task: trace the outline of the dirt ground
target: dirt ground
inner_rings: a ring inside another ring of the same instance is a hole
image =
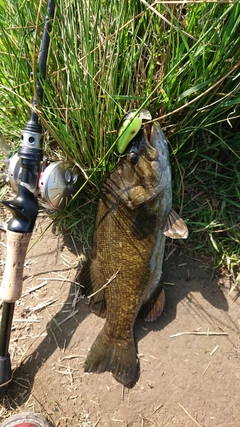
[[[0,421],[15,413],[23,411],[37,411],[48,417],[55,426],[88,427],[98,426],[129,427],[195,427],[238,427],[240,418],[239,392],[240,376],[240,350],[239,329],[240,315],[238,294],[236,290],[231,291],[231,283],[227,274],[211,279],[212,272],[206,266],[206,262],[194,259],[175,249],[170,240],[167,245],[164,277],[167,300],[163,315],[157,322],[147,323],[141,320],[136,321],[135,333],[141,370],[139,380],[133,389],[124,389],[109,373],[99,374],[84,374],[84,361],[91,345],[105,322],[89,312],[86,299],[82,299],[77,280],[82,258],[82,247],[69,236],[56,235],[51,226],[26,256],[23,296],[16,304],[12,329],[10,349],[14,377],[8,393],[0,405]],[[40,214],[33,236],[33,243],[50,222],[45,212]],[[1,230],[0,259],[0,274],[4,270],[6,234]]]

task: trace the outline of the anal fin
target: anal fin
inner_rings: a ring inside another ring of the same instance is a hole
[[[162,284],[160,281],[160,283],[155,290],[151,296],[142,306],[139,313],[142,318],[146,321],[154,321],[159,317],[160,317],[164,309],[166,297],[165,299],[165,292]]]

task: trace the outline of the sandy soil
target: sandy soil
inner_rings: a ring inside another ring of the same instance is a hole
[[[91,345],[104,323],[104,319],[100,319],[89,312],[86,299],[82,299],[77,282],[82,258],[82,247],[69,236],[56,235],[51,227],[28,253],[25,264],[23,296],[16,304],[12,329],[10,349],[14,377],[10,388],[0,407],[0,421],[15,413],[23,411],[37,411],[48,417],[56,426],[87,427],[100,426],[127,427],[195,427],[238,427],[240,418],[239,391],[240,376],[239,307],[240,302],[236,291],[230,292],[231,284],[227,274],[212,278],[212,274],[203,260],[196,260],[182,253],[169,242],[167,246],[164,273],[167,301],[163,315],[157,322],[147,323],[141,320],[136,321],[135,331],[141,371],[139,379],[133,390],[124,389],[108,372],[100,375],[83,373],[84,361]],[[32,240],[33,243],[50,221],[45,214],[40,215]],[[1,230],[0,260],[1,275],[4,270],[6,234]]]

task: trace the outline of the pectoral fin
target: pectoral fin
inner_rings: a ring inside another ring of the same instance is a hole
[[[83,294],[90,297],[89,305],[92,312],[101,317],[106,317],[106,305],[104,289],[101,289],[104,284],[104,280],[101,280],[101,272],[96,260],[88,259],[84,265],[80,273],[79,278],[80,283],[83,288]]]
[[[171,209],[170,213],[169,213],[164,232],[164,235],[171,238],[176,239],[184,239],[188,237],[188,229],[185,223],[176,212],[172,209]]]

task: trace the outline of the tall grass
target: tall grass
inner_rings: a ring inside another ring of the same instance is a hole
[[[124,111],[143,106],[149,109],[155,119],[160,120],[170,144],[173,175],[174,207],[181,211],[188,223],[190,235],[186,245],[192,250],[213,255],[215,265],[225,263],[231,268],[238,264],[240,239],[239,226],[240,221],[239,180],[240,151],[239,144],[240,9],[238,0],[232,3],[179,3],[164,2],[150,5],[145,1],[124,0],[120,2],[93,0],[59,0],[56,4],[56,14],[53,26],[44,101],[38,106],[39,114],[46,130],[46,152],[52,155],[68,157],[76,161],[90,178],[86,188],[90,191],[88,200],[93,200],[98,193],[104,179],[115,164],[114,143],[116,137],[115,128]],[[36,80],[36,72],[31,83],[29,76],[38,53],[47,2],[42,2],[39,16],[36,3],[20,0],[0,0],[0,115],[1,131],[10,140],[17,139],[29,113],[29,104]],[[84,208],[77,210],[80,198],[65,211],[65,225],[81,235],[86,216]],[[39,24],[36,29],[37,16]]]

